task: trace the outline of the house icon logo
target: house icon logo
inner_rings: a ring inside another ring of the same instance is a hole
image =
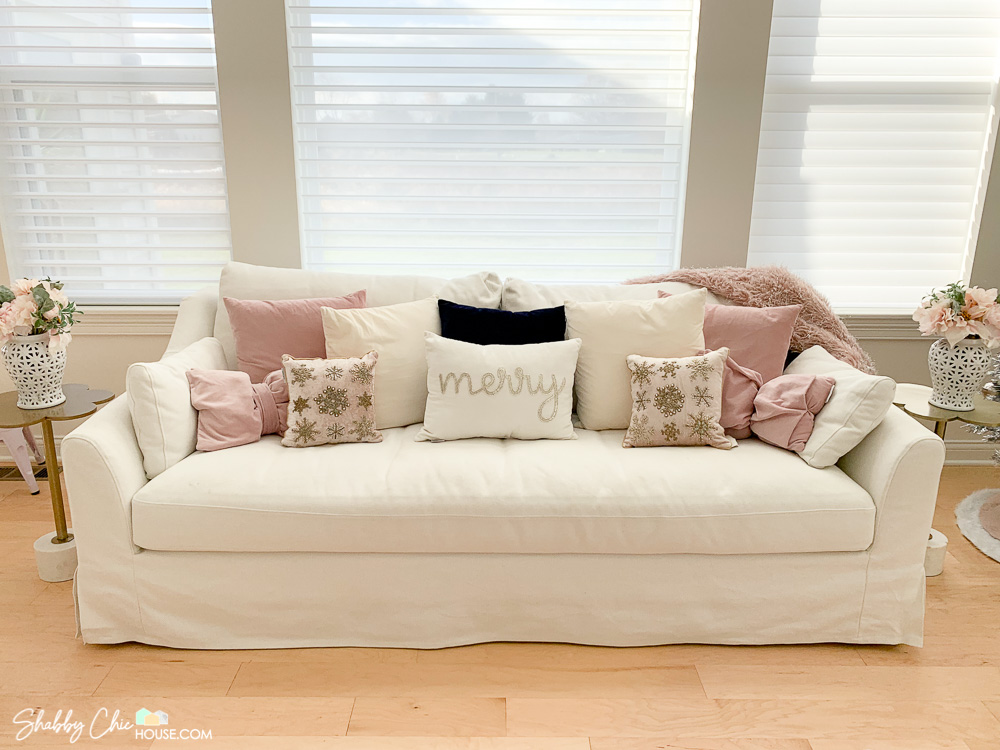
[[[151,727],[168,725],[168,714],[162,711],[152,712],[145,708],[142,708],[136,712],[136,717],[135,722],[136,726],[142,726]]]

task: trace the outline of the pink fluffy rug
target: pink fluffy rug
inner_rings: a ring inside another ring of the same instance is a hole
[[[986,489],[975,492],[961,502],[956,508],[956,521],[963,535],[984,554],[1000,562],[1000,489]]]

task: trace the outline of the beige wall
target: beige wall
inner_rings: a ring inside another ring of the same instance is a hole
[[[219,100],[227,178],[229,208],[234,258],[245,262],[280,267],[300,267],[298,212],[293,146],[292,117],[288,57],[286,48],[284,0],[212,0],[220,96]]]
[[[682,241],[681,264],[685,266],[746,266],[765,73],[773,0],[747,0],[737,3],[726,0],[703,0],[700,12]]]
[[[295,268],[300,263],[287,54],[285,45],[283,0],[213,0],[219,62],[220,100],[235,260]],[[772,0],[702,0],[693,108],[682,261],[685,266],[745,264]],[[126,367],[132,362],[157,359],[165,348],[175,310],[168,308],[92,308],[82,319],[69,352],[67,380],[122,392]],[[913,323],[904,317],[852,316],[847,322],[873,356],[881,372],[901,381],[927,383],[927,340],[918,336]],[[986,198],[979,228],[979,250],[971,275],[977,283],[993,286],[1000,284],[1000,190],[999,186]],[[948,455],[954,460],[984,460],[992,453],[954,427]],[[1000,167],[991,171],[991,177],[1000,187]],[[5,375],[0,372],[0,388],[10,388]],[[6,265],[0,256],[0,279],[6,275]]]

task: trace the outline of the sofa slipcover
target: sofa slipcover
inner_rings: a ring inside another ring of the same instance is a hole
[[[869,494],[837,468],[815,470],[789,452],[750,439],[728,453],[704,447],[624,450],[621,431],[577,431],[577,441],[530,441],[477,439],[440,443],[414,442],[421,425],[384,431],[383,443],[316,447],[296,452],[280,446],[276,436],[225,451],[193,454],[137,491],[132,503],[134,543],[151,550],[262,552],[500,553],[753,554],[865,550],[872,542],[876,509]]]
[[[924,614],[924,558],[944,454],[943,441],[900,410],[890,409],[882,423],[833,467],[813,470],[795,456],[748,441],[726,455],[733,462],[696,465],[691,459],[716,462],[711,448],[619,449],[620,431],[590,437],[608,441],[607,453],[634,454],[628,461],[650,461],[671,454],[670,474],[654,473],[648,480],[668,497],[684,481],[701,482],[705,512],[717,512],[722,480],[711,473],[725,466],[730,491],[756,503],[767,471],[772,485],[757,513],[763,514],[794,484],[801,508],[820,509],[819,497],[834,490],[827,481],[849,481],[864,490],[874,507],[874,538],[858,551],[812,551],[766,554],[506,554],[480,549],[402,553],[300,551],[270,552],[156,550],[135,545],[152,533],[136,500],[164,488],[203,462],[204,454],[193,454],[151,481],[147,479],[125,397],[118,399],[78,426],[61,444],[79,559],[74,588],[79,629],[85,643],[137,642],[179,648],[276,648],[342,646],[433,648],[491,641],[545,641],[627,646],[673,643],[872,643],[921,645]],[[167,350],[173,353],[214,332],[219,291],[209,289],[183,302]],[[582,450],[572,472],[541,455],[533,468],[533,484],[548,487],[556,470],[567,482],[567,491],[539,497],[542,504],[581,496],[576,472],[608,491],[619,488],[622,470],[595,479]],[[342,502],[349,461],[329,461],[329,456],[346,456],[350,445],[294,451],[261,445],[259,457],[293,453],[327,457],[314,481],[322,483],[335,476],[334,504]],[[225,485],[251,485],[219,463],[200,477],[184,500],[226,509]],[[233,452],[232,470],[266,481],[280,503],[293,487],[248,465],[258,454]],[[452,481],[471,476],[461,463],[476,442],[424,446],[447,449],[451,465],[434,465]],[[727,535],[732,515],[718,514],[718,527],[699,526],[699,534]],[[410,446],[407,435],[392,432],[390,443],[355,448]],[[498,458],[482,463],[488,470],[479,483],[496,478]],[[239,528],[225,532],[246,546],[251,529]],[[542,519],[530,518],[517,529],[534,528]],[[768,533],[792,536],[776,523]],[[535,444],[506,446],[519,451]],[[133,520],[143,529],[133,535]]]

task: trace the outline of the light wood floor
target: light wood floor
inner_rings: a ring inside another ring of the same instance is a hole
[[[532,644],[493,644],[434,651],[360,649],[212,652],[180,651],[132,645],[109,647],[85,646],[75,639],[70,584],[45,584],[36,578],[31,542],[52,528],[47,494],[32,498],[20,484],[0,482],[0,746],[69,745],[65,736],[36,734],[23,743],[15,741],[13,716],[26,707],[43,708],[48,719],[59,709],[72,709],[88,723],[98,707],[118,708],[130,720],[139,707],[167,711],[172,727],[212,729],[212,742],[136,741],[132,732],[76,744],[107,748],[141,747],[274,748],[501,750],[652,750],[657,747],[708,750],[1000,750],[1000,565],[979,554],[955,529],[954,504],[975,489],[1000,485],[1000,469],[948,468],[945,473],[935,525],[952,541],[944,575],[929,581],[925,648],[840,646],[746,647],[682,646],[624,649]]]

